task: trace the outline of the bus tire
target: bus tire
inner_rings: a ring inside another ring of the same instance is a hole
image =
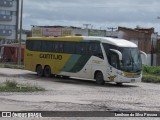
[[[43,70],[41,65],[37,65],[36,70],[38,76],[41,77],[43,76]]]
[[[47,77],[51,77],[51,70],[50,66],[45,66],[44,71],[44,76]]]
[[[96,72],[95,76],[96,82],[96,83],[100,85],[104,85],[105,82],[104,79],[102,72]]]
[[[116,83],[117,86],[120,86],[124,83],[117,82]]]
[[[67,79],[71,78],[69,77],[71,76],[62,76],[62,78]]]

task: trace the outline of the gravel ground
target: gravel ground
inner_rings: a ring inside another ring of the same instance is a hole
[[[131,83],[120,86],[111,83],[107,83],[103,86],[97,85],[94,81],[84,80],[72,79],[44,78],[40,78],[35,75],[35,73],[23,70],[0,68],[0,82],[3,82],[7,80],[13,80],[19,83],[26,83],[38,86],[44,87],[47,91],[39,92],[29,92],[23,93],[19,92],[0,92],[0,111],[160,111],[160,89],[159,84],[144,83]],[[131,120],[136,118],[118,118],[117,117],[111,118],[97,118],[82,118],[87,119],[97,120],[106,119],[114,120],[121,119],[126,120],[130,119]],[[149,120],[149,118],[138,118],[136,119],[140,119]],[[41,118],[44,119],[54,119],[52,118]],[[58,120],[62,118],[53,118]],[[75,119],[83,119],[78,117]],[[69,118],[71,120],[76,118]],[[153,118],[156,120],[159,118]],[[63,118],[64,120],[68,118]]]

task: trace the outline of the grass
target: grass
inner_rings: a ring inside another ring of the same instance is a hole
[[[143,66],[143,73],[142,82],[155,83],[160,83],[160,66]]]
[[[158,75],[147,74],[143,74],[142,81],[142,82],[155,83],[160,83],[160,76],[159,75],[157,76]]]
[[[24,69],[24,65],[11,64],[7,63],[1,63],[0,66],[2,68],[9,68],[20,69]]]
[[[41,87],[33,86],[29,84],[19,84],[15,81],[6,80],[6,82],[1,83],[0,86],[0,92],[31,92],[40,91],[44,91],[45,89]]]

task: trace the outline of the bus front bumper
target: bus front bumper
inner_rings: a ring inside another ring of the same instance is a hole
[[[141,82],[142,76],[141,74],[139,77],[128,77],[120,75],[118,75],[118,79],[114,80],[114,82],[119,83],[130,83]]]

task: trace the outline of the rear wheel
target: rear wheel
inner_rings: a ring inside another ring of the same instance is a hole
[[[116,84],[119,86],[120,86],[124,83],[117,82]]]
[[[62,78],[67,79],[71,78],[68,76],[62,76]]]
[[[44,76],[47,77],[51,77],[51,68],[48,66],[47,65],[44,69]]]
[[[105,83],[104,80],[104,78],[102,72],[97,72],[95,76],[96,82],[97,84],[102,85]]]
[[[41,65],[38,65],[36,68],[37,75],[40,77],[44,76],[43,75],[43,70]]]

